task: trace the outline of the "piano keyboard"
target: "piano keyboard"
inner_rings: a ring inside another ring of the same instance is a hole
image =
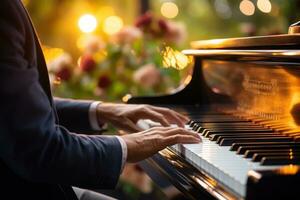
[[[245,119],[228,114],[203,110],[195,110],[187,114],[192,120],[184,127],[200,133],[202,139],[202,143],[196,144],[179,144],[169,147],[182,156],[193,166],[212,177],[226,188],[233,192],[238,196],[245,197],[246,193],[247,174],[251,170],[271,170],[283,165],[294,164],[300,164],[300,143],[296,142],[292,136],[278,132],[270,126],[254,123],[253,120]],[[144,129],[147,129],[160,124],[148,120],[138,121],[138,125]],[[283,128],[282,126],[277,126]]]

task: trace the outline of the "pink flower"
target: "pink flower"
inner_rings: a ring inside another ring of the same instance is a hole
[[[62,54],[62,55],[51,61],[48,65],[49,72],[52,72],[55,76],[56,78],[52,77],[54,81],[57,77],[58,78],[61,80],[67,81],[71,78],[72,74],[72,69],[74,68],[72,60],[72,57],[68,54]]]
[[[88,54],[87,54],[83,56],[82,56],[79,63],[79,67],[80,67],[82,71],[89,72],[93,70],[96,66],[96,63],[92,56]]]
[[[56,77],[60,78],[62,80],[67,81],[71,78],[72,74],[71,70],[69,70],[71,69],[67,67],[63,67],[61,70],[56,73],[55,72]]]
[[[161,76],[160,71],[156,68],[154,64],[147,64],[143,66],[135,72],[133,78],[135,82],[146,88],[151,88],[157,85],[161,80]]]
[[[138,18],[135,23],[135,26],[141,28],[150,26],[151,22],[152,24],[153,19],[153,15],[149,12],[146,13]]]
[[[109,76],[107,75],[101,75],[98,80],[97,86],[100,88],[104,89],[108,88],[111,84],[112,82]]]
[[[62,69],[67,67],[69,68],[73,68],[73,64],[72,57],[68,54],[64,53],[66,54],[63,54],[50,62],[49,61],[48,68],[50,72],[52,72],[57,73],[62,70]]]
[[[165,36],[166,41],[171,43],[180,44],[186,40],[187,34],[186,29],[183,23],[181,23],[169,21],[167,24],[167,32]]]
[[[88,54],[92,54],[99,51],[100,50],[104,48],[105,48],[105,44],[101,38],[97,36],[90,36],[86,41],[86,43],[84,45],[84,51]]]
[[[142,33],[141,30],[135,27],[124,27],[123,29],[114,35],[113,39],[115,42],[123,44],[124,43],[131,43],[135,41],[136,40],[140,39],[142,37]]]

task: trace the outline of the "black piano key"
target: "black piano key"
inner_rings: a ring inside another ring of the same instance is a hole
[[[289,142],[293,141],[293,139],[288,137],[278,137],[270,138],[264,137],[266,138],[243,138],[239,139],[231,138],[225,138],[220,141],[220,143],[217,143],[221,146],[230,146],[234,143],[240,143],[257,142]]]
[[[192,126],[192,130],[196,131],[200,126],[200,125],[196,123],[197,124],[195,124]]]
[[[237,150],[241,147],[247,147],[264,146],[285,145],[300,145],[300,142],[296,142],[292,141],[293,142],[279,142],[281,143],[275,142],[269,142],[259,143],[255,142],[247,143],[236,143],[231,146],[230,150],[233,151],[239,151]]]
[[[292,152],[276,152],[260,153],[255,153],[252,157],[252,161],[255,162],[261,162],[264,157],[275,157],[273,158],[278,157],[294,157],[294,156],[298,157],[300,156],[300,152],[299,151],[296,151]]]
[[[221,127],[219,128],[234,127],[246,127],[250,128],[257,127],[263,128],[264,127],[258,124],[255,124],[251,122],[247,122],[233,123],[234,124],[225,122],[224,123],[220,122],[221,123],[211,123],[207,122],[209,123],[200,123],[202,127],[203,126],[209,128],[216,128]]]
[[[189,120],[187,123],[187,125],[190,125],[191,127],[191,125],[194,121],[193,120]]]
[[[200,128],[199,126],[196,131],[201,132],[201,133],[205,132],[205,133],[210,131],[211,132],[219,133],[226,132],[236,132],[240,131],[247,132],[254,132],[258,131],[263,132],[273,132],[273,130],[264,128],[262,127],[246,127],[240,126],[224,127],[208,127],[204,125],[200,124]]]
[[[218,134],[235,133],[237,134],[242,133],[240,134],[245,133],[255,133],[253,134],[258,133],[256,134],[262,133],[260,134],[267,133],[274,133],[274,131],[269,129],[258,128],[254,129],[246,129],[240,128],[242,129],[212,129],[214,130],[205,129],[207,130],[203,131],[209,135],[214,134]]]
[[[204,119],[240,119],[240,118],[230,115],[215,115],[199,114],[195,114],[191,115],[195,118]]]
[[[262,129],[255,130],[247,129],[245,130],[227,130],[219,131],[211,130],[213,131],[209,130],[203,130],[202,134],[204,135],[202,136],[208,137],[213,134],[219,133],[223,134],[221,133],[236,133],[238,136],[238,134],[247,133],[262,133],[260,134],[272,132],[274,131]]]
[[[291,148],[294,149],[299,149],[300,147],[300,145],[296,144],[292,145],[294,144],[286,145],[282,145],[279,143],[276,145],[272,145],[264,146],[266,145],[254,146],[243,146],[239,147],[237,151],[235,152],[240,155],[242,154],[246,154],[244,153],[248,150],[264,150],[281,149]]]
[[[201,125],[203,127],[209,130],[216,132],[220,132],[225,131],[223,132],[234,131],[242,130],[245,131],[253,131],[270,132],[274,132],[274,130],[266,128],[260,127],[245,127],[241,126],[225,127],[213,127],[215,128],[208,127]]]
[[[273,130],[264,128],[246,128],[240,127],[242,128],[237,127],[229,128],[217,128],[213,129],[207,128],[203,126],[203,127],[207,129],[207,131],[209,131],[215,133],[224,133],[237,132],[241,131],[239,132],[262,132],[260,133],[267,132],[274,132]]]
[[[283,138],[288,138],[290,137],[279,135],[281,134],[240,134],[236,135],[221,135],[217,137],[218,139],[216,141],[217,143],[224,139],[237,139],[250,138],[248,139],[254,138],[252,139],[259,138],[280,138],[278,137]]]
[[[203,132],[203,131],[207,130],[200,125],[195,131],[202,134]]]
[[[269,132],[271,133],[266,132],[268,133],[237,133],[239,134],[233,133],[216,133],[212,134],[209,136],[210,140],[215,141],[219,139],[220,137],[225,136],[232,136],[230,137],[239,136],[252,136],[250,137],[259,136],[282,136],[282,134],[278,133]]]
[[[202,118],[204,119],[195,119],[194,121],[197,123],[222,123],[226,122],[235,123],[246,122],[249,120],[237,119],[220,119],[214,118],[216,119],[212,118],[211,119],[207,118],[208,119]]]
[[[202,122],[203,125],[214,127],[227,127],[238,126],[242,126],[259,127],[265,127],[265,126],[258,124],[256,124],[250,121],[243,121],[234,123],[228,122],[224,121],[226,122],[220,122],[216,123],[210,122]],[[237,121],[243,120],[245,119],[237,119],[233,121],[239,120]]]
[[[292,164],[299,165],[300,163],[300,157],[298,156],[284,156],[280,157],[263,157],[261,161],[261,165],[288,165]]]
[[[190,125],[189,123],[190,127],[192,127],[197,123],[195,121],[191,120]]]
[[[263,128],[263,126],[258,124],[255,124],[251,122],[241,122],[237,123],[223,122],[213,123],[215,122],[201,122],[203,123],[198,123],[202,126],[204,126],[210,128],[215,128],[222,127],[220,128],[231,127],[248,127],[250,128],[255,127],[259,127]],[[198,119],[193,119],[193,121],[197,120]]]
[[[247,158],[252,158],[254,154],[258,154],[263,153],[261,154],[268,153],[286,153],[300,151],[296,148],[297,149],[289,148],[285,148],[281,149],[268,149],[262,150],[258,149],[252,150],[248,150],[244,153],[244,157]]]
[[[217,143],[221,141],[222,139],[227,138],[225,139],[229,138],[234,139],[234,138],[238,139],[245,138],[271,138],[282,137],[286,137],[288,136],[283,136],[280,134],[256,134],[248,133],[242,134],[238,133],[240,134],[224,134],[214,135],[210,135],[209,139],[212,141],[216,141]]]
[[[189,115],[191,118],[192,119],[197,122],[200,122],[204,120],[207,121],[215,121],[222,122],[223,119],[225,123],[227,121],[229,122],[233,121],[250,122],[250,120],[244,119],[230,115],[214,115],[198,114],[192,114],[194,115]]]

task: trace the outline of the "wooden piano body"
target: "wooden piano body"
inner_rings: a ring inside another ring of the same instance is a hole
[[[151,97],[134,97],[128,100],[128,103],[160,105],[172,108],[188,114],[191,110],[212,109],[220,110],[242,118],[250,119],[254,123],[270,128],[278,134],[292,138],[295,143],[299,142],[300,125],[300,34],[258,37],[225,39],[218,40],[198,41],[192,43],[192,48],[182,52],[194,57],[194,65],[190,80],[183,88],[173,94]],[[197,167],[188,156],[180,144],[175,148],[166,148],[153,157],[146,160],[142,165],[147,172],[160,174],[160,177],[168,180],[190,199],[245,199],[249,200],[260,199],[293,199],[300,198],[297,189],[300,189],[300,162],[293,162],[300,157],[298,151],[290,153],[291,163],[285,161],[281,164],[265,170],[256,169],[250,170],[246,175],[246,183],[243,193],[236,192],[234,186],[229,186],[216,179],[216,175]],[[239,167],[232,163],[233,167]]]

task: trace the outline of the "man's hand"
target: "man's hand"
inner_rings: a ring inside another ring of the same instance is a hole
[[[155,127],[138,133],[121,136],[127,145],[128,154],[127,157],[127,162],[136,162],[140,161],[149,157],[168,146],[173,145],[179,143],[197,143],[201,142],[200,136],[196,133],[182,128],[160,127]]]
[[[188,120],[188,118],[178,113],[167,108],[164,108],[147,105],[139,105],[121,104],[103,103],[98,106],[97,110],[97,114],[99,121],[106,123],[110,123],[116,127],[129,132],[134,132],[143,131],[136,124],[138,120],[143,119],[149,119],[153,121],[158,122],[164,126],[170,126],[170,124],[176,124],[180,127],[184,127],[185,124]]]

